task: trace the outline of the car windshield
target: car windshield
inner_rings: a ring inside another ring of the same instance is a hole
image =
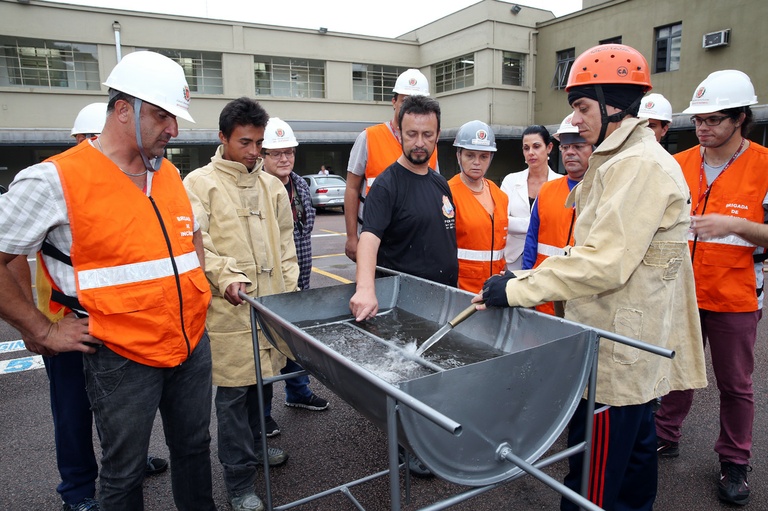
[[[318,186],[345,186],[345,182],[342,177],[334,176],[325,176],[321,177],[316,177],[315,181]]]

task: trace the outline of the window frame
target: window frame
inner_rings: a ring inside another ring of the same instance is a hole
[[[407,67],[392,66],[375,64],[352,63],[352,72],[353,100],[358,101],[390,101],[393,95],[393,90],[398,76],[407,70]]]
[[[98,45],[86,43],[0,35],[0,67],[4,67],[6,72],[0,87],[16,87],[60,90],[97,91],[101,90],[101,81],[99,72]]]
[[[501,77],[503,85],[518,86],[524,87],[526,84],[526,70],[527,54],[509,51],[502,51],[502,70]],[[507,68],[515,68],[514,64],[508,67],[507,63],[515,60],[518,64],[519,71],[515,72],[511,70],[507,70]],[[516,80],[517,83],[510,83],[515,81],[514,75],[517,75]],[[508,80],[510,76],[513,76],[512,80]]]
[[[474,76],[475,60],[474,53],[471,53],[440,62],[433,66],[433,79],[436,93],[442,93],[474,86]]]
[[[575,47],[556,51],[556,61],[555,72],[552,80],[551,87],[557,90],[565,89],[572,66],[575,60]]]
[[[258,55],[253,55],[255,96],[285,97],[307,99],[326,99],[326,61],[313,59]]]
[[[681,58],[682,40],[682,21],[654,28],[653,74],[679,70]],[[665,35],[662,33],[666,31],[670,32]]]

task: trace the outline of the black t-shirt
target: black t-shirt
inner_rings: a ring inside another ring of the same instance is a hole
[[[451,286],[457,286],[458,270],[457,245],[455,226],[455,211],[449,185],[444,177],[431,170],[425,175],[417,175],[396,162],[377,177],[366,198],[362,231],[376,235],[381,241],[377,259],[377,265]]]

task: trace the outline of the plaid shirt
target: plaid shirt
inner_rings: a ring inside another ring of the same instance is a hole
[[[310,288],[310,276],[312,265],[311,233],[314,226],[316,212],[311,202],[309,186],[296,172],[291,172],[290,176],[296,195],[291,201],[291,205],[295,219],[293,232],[300,271],[298,282],[299,289],[303,290]]]

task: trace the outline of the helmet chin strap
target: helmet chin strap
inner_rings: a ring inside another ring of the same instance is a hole
[[[147,156],[143,148],[140,126],[140,111],[143,101],[138,98],[134,98],[135,133],[136,135],[136,139],[140,154],[146,169],[150,172],[158,171],[162,162],[162,157],[155,157],[153,164]]]
[[[607,107],[602,87],[602,86],[598,84],[593,87],[595,87],[601,115],[601,130],[597,141],[594,146],[597,147],[604,141],[608,125],[613,122],[621,122],[622,119],[628,115],[628,112],[634,110],[640,103],[642,99],[642,94],[627,108],[611,115],[607,115]]]

